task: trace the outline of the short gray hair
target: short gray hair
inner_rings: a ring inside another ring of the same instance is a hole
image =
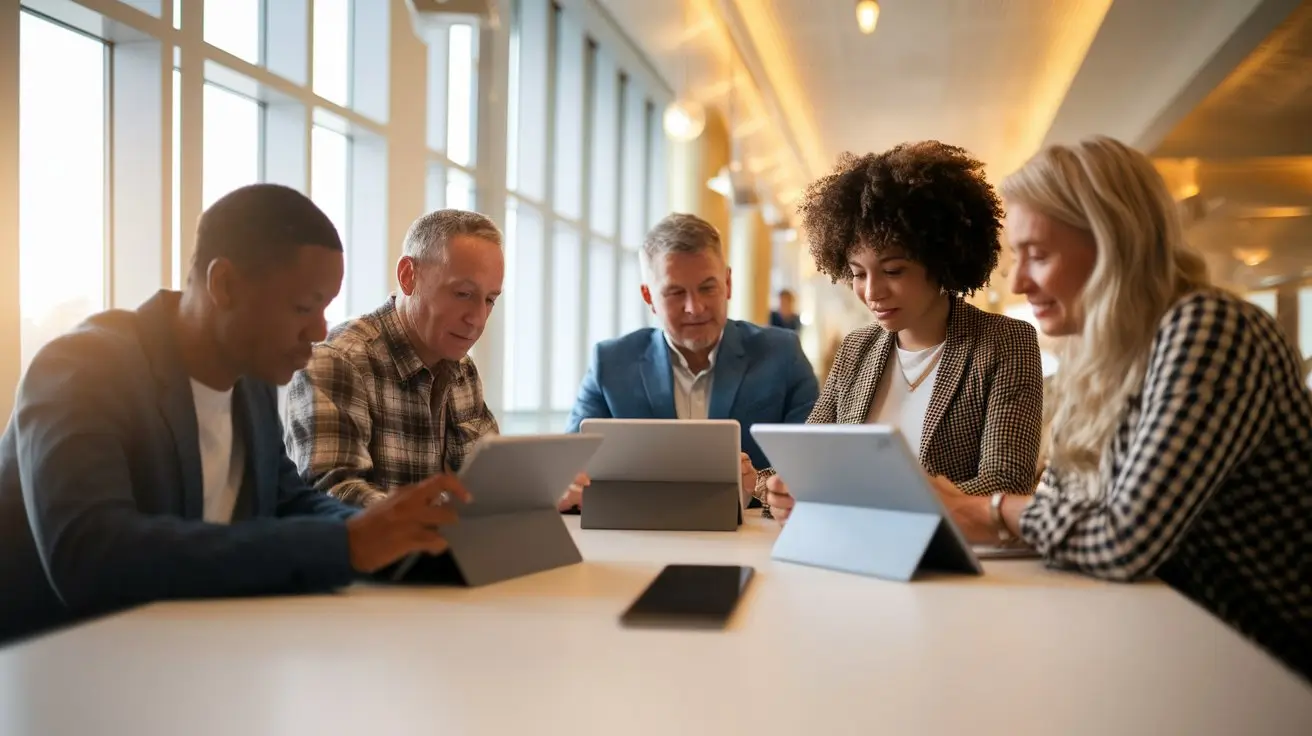
[[[643,245],[643,260],[648,272],[657,257],[675,253],[691,254],[711,251],[723,258],[721,237],[717,229],[707,221],[695,215],[683,213],[673,213],[665,217],[650,230]]]
[[[491,219],[480,213],[455,209],[443,209],[425,214],[414,221],[408,230],[403,245],[403,254],[422,262],[443,257],[447,246],[451,239],[460,236],[470,236],[494,243],[498,248],[502,248],[502,234]]]

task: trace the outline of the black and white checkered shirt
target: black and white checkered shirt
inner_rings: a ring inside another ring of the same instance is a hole
[[[1207,290],[1182,299],[1161,319],[1142,388],[1132,399],[1100,466],[1100,489],[1092,494],[1051,468],[1021,520],[1021,535],[1051,563],[1112,580],[1132,580],[1154,575],[1209,610],[1308,677],[1312,660],[1312,399],[1301,381],[1300,360],[1274,320],[1259,308],[1230,295]]]
[[[335,328],[324,343],[317,345],[307,368],[297,373],[290,386],[287,410],[287,450],[307,483],[348,503],[366,505],[383,497],[388,488],[416,483],[436,473],[458,471],[476,442],[483,436],[499,432],[496,421],[485,403],[481,379],[471,358],[426,367],[409,342],[393,298],[376,311]]]

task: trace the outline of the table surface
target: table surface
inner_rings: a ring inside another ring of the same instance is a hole
[[[478,589],[357,586],[338,595],[156,604],[0,651],[0,734],[258,735],[263,734],[791,734],[1003,733],[1008,734],[1312,734],[1312,687],[1163,584],[1117,585],[1046,569],[1035,560],[990,560],[984,577],[932,575],[908,585],[769,560],[775,525],[755,516],[737,533],[579,531],[576,517],[567,521],[587,562]],[[727,631],[625,630],[617,618],[666,563],[747,564],[758,571]]]

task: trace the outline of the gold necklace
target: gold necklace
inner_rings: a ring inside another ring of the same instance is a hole
[[[908,393],[914,392],[926,379],[934,369],[940,360],[944,350],[945,342],[939,345],[937,350],[927,366],[914,382],[908,382]]]

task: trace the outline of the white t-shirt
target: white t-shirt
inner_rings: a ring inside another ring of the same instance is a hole
[[[203,484],[204,509],[203,518],[208,522],[225,524],[230,523],[244,476],[244,444],[235,436],[232,407],[233,390],[217,391],[193,379],[191,380],[198,426]]]
[[[925,350],[910,351],[895,347],[885,368],[867,417],[866,423],[889,425],[900,429],[914,455],[919,456],[924,421],[933,391],[939,366],[935,359],[944,346],[940,344]],[[914,392],[910,390],[911,383],[924,375],[927,368],[929,372]]]

